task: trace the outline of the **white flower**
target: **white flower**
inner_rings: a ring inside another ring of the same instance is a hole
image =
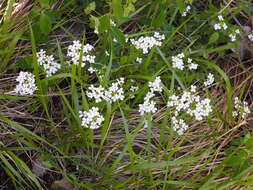
[[[197,103],[195,109],[192,111],[196,121],[197,119],[198,121],[203,120],[203,117],[207,117],[212,111],[212,109],[210,103],[211,102],[209,98],[208,100],[207,98],[198,102]]]
[[[148,85],[150,89],[151,92],[162,92],[162,83],[159,75],[158,78],[157,76],[153,82],[149,82],[149,85]]]
[[[211,73],[209,73],[207,79],[208,80],[204,82],[204,86],[211,86],[209,85],[213,84],[214,80],[214,75]]]
[[[139,111],[141,115],[144,115],[146,113],[155,113],[157,110],[156,106],[155,108],[156,103],[152,100],[145,100],[143,104],[139,104]]]
[[[162,83],[159,75],[158,78],[157,76],[153,82],[149,82],[148,87],[149,85],[149,91],[144,98],[144,102],[143,104],[139,104],[139,111],[141,115],[144,115],[146,113],[155,113],[157,110],[156,106],[155,108],[156,102],[152,100],[151,99],[155,96],[154,92],[162,92]]]
[[[39,65],[42,66],[43,66],[43,68],[45,72],[47,77],[49,77],[56,73],[61,67],[61,65],[55,61],[53,55],[48,56],[47,54],[46,56],[46,52],[42,49],[38,52],[37,53],[37,60]]]
[[[21,71],[16,79],[17,82],[19,82],[17,86],[15,87],[14,92],[19,94],[22,95],[33,95],[34,91],[38,90],[37,89],[35,82],[35,78],[33,74],[28,72],[25,72]]]
[[[172,116],[173,129],[178,132],[181,136],[188,127],[185,122],[184,120],[178,119],[175,117],[180,117],[181,112],[183,114],[186,119],[187,117],[185,114],[189,114],[188,115],[188,118],[192,117],[196,120],[203,120],[205,116],[206,117],[212,112],[211,103],[210,99],[206,98],[202,100],[201,99],[199,95],[195,95],[192,93],[196,93],[196,86],[192,85],[191,88],[190,92],[186,91],[183,92],[182,96],[177,96],[173,94],[173,95],[169,96],[168,100],[167,105],[169,108],[174,109],[173,118]]]
[[[183,57],[184,59],[184,54],[182,53],[175,56],[172,56],[172,67],[175,68],[180,69],[178,70],[183,70],[184,68],[184,62]]]
[[[97,71],[97,69],[92,67],[89,67],[88,70],[91,74]]]
[[[135,92],[139,90],[139,87],[137,86],[131,86],[130,89],[131,92]],[[132,99],[135,97],[132,93],[130,96],[131,100]]]
[[[105,52],[106,56],[109,56],[110,55],[107,50]]]
[[[144,98],[144,101],[148,101],[156,95],[151,91],[152,92],[148,92]]]
[[[94,31],[95,34],[99,34],[97,27]]]
[[[81,125],[86,128],[95,129],[96,129],[100,128],[103,121],[104,121],[104,118],[101,114],[100,116],[99,109],[97,107],[93,107],[88,111],[81,111],[79,112],[79,116],[81,120]]]
[[[110,22],[111,26],[115,27],[116,25],[116,23],[112,20],[110,20]]]
[[[224,21],[224,19],[220,14],[218,17],[219,22],[220,21]]]
[[[184,133],[188,128],[188,126],[183,119],[177,119],[176,117],[172,117],[173,130],[177,132],[180,136],[184,134]]]
[[[139,87],[137,86],[131,86],[130,89],[131,92],[135,92],[139,90]]]
[[[187,15],[187,14],[191,9],[191,7],[192,6],[188,5],[185,10],[182,14],[183,17]]]
[[[111,103],[114,102],[121,100],[123,100],[125,96],[124,95],[124,91],[122,87],[120,86],[124,84],[124,78],[121,78],[117,80],[117,82],[112,83],[108,90],[105,90],[105,95],[104,99],[109,102]]]
[[[235,32],[236,34],[240,34],[240,30],[238,29],[236,29]]]
[[[87,92],[87,96],[90,98],[94,98],[96,102],[97,103],[101,102],[105,97],[105,90],[101,85],[98,87],[94,87],[92,84],[88,89],[91,91]]]
[[[234,34],[229,34],[229,36],[232,42],[236,41],[236,35]]]
[[[214,29],[216,30],[220,30],[221,29],[221,25],[217,23],[214,24]]]
[[[235,111],[233,111],[233,117],[241,116],[244,120],[246,117],[250,112],[250,110],[247,102],[245,101],[242,102],[242,100],[241,102],[237,96],[234,100],[234,103]]]
[[[178,103],[179,97],[173,94],[173,95],[170,96],[168,101],[167,104],[168,107],[172,107],[177,105]]]
[[[95,56],[94,56],[90,54],[91,52],[94,48],[92,45],[88,44],[83,45],[83,49],[82,46],[82,44],[77,40],[78,41],[73,41],[73,44],[68,47],[67,56],[71,57],[71,62],[75,65],[79,65],[79,63],[82,56],[81,65],[81,67],[84,67],[86,63],[95,63]]]
[[[137,57],[136,60],[136,62],[141,63],[142,62],[142,58]]]
[[[194,85],[191,85],[190,90],[190,92],[195,93],[196,92],[196,88],[198,88]]]
[[[222,23],[222,26],[225,31],[228,27],[226,23]]]
[[[134,45],[136,49],[141,49],[143,53],[143,54],[147,54],[154,46],[161,46],[162,44],[162,42],[165,38],[165,36],[160,34],[157,32],[156,33],[155,31],[154,36],[145,36],[147,37],[142,36],[137,39],[138,40],[132,39],[130,39],[130,43],[131,41],[132,45]]]
[[[253,34],[249,34],[248,36],[249,40],[253,42]]]
[[[117,38],[113,38],[113,42],[117,43],[118,41],[115,39]]]
[[[190,70],[196,70],[198,68],[198,64],[192,63],[188,65],[188,66]]]

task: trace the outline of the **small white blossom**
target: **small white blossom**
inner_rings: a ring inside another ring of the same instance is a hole
[[[110,22],[111,26],[115,27],[116,25],[116,23],[112,20],[110,20]]]
[[[97,27],[94,31],[95,34],[99,34]]]
[[[139,90],[139,87],[137,86],[131,86],[130,89],[131,92],[135,92]]]
[[[213,84],[214,80],[214,75],[211,73],[209,73],[207,79],[208,80],[204,82],[204,86],[211,86],[209,85]]]
[[[253,34],[249,34],[248,36],[249,40],[253,42]]]
[[[68,47],[67,56],[70,57],[71,57],[71,62],[75,65],[79,65],[80,59],[82,57],[81,63],[81,67],[84,67],[86,63],[95,63],[95,56],[91,55],[91,51],[95,48],[92,45],[88,44],[83,45],[83,49],[82,46],[82,44],[77,40],[78,41],[73,41],[73,44]]]
[[[173,129],[178,132],[179,136],[180,134],[181,136],[188,127],[185,122],[184,120],[179,119],[175,118],[180,116],[180,113],[187,114],[192,117],[196,120],[202,120],[209,115],[212,111],[212,109],[210,103],[211,103],[210,99],[206,98],[202,100],[201,99],[199,95],[195,95],[192,93],[196,93],[196,86],[192,85],[190,91],[191,92],[185,91],[183,92],[182,96],[177,96],[173,94],[173,95],[169,96],[167,104],[168,107],[174,109],[174,111],[172,119]],[[184,117],[186,117],[185,114]]]
[[[139,87],[137,86],[131,86],[130,89],[131,92],[137,92],[139,89]],[[132,93],[130,96],[131,100],[132,99],[135,97]]]
[[[173,130],[177,132],[180,136],[184,134],[184,133],[188,128],[188,126],[183,119],[177,119],[176,117],[172,117]]]
[[[92,67],[89,67],[88,70],[91,74],[97,71],[97,69]]]
[[[38,90],[37,89],[35,82],[35,78],[33,74],[28,72],[25,72],[21,71],[16,79],[17,82],[19,82],[17,86],[15,87],[14,92],[19,94],[22,95],[33,95],[34,91]]]
[[[121,78],[117,80],[117,82],[112,83],[110,87],[108,88],[110,89],[105,90],[105,96],[104,98],[105,100],[111,102],[109,103],[120,101],[118,100],[123,100],[125,96],[124,95],[124,91],[122,87],[120,86],[124,84],[124,78]]]
[[[198,64],[192,63],[188,65],[188,66],[190,70],[196,70],[198,68]]]
[[[96,102],[97,103],[101,102],[105,97],[105,90],[101,85],[98,87],[94,87],[92,84],[88,89],[91,91],[87,92],[87,96],[90,98],[94,98]]]
[[[158,78],[157,76],[153,82],[149,82],[149,87],[151,92],[162,92],[162,83],[159,75]]]
[[[236,34],[240,34],[240,30],[238,29],[236,29],[235,32]]]
[[[223,16],[219,15],[218,18],[219,21],[224,21],[224,20]]]
[[[152,100],[151,99],[155,96],[154,92],[162,92],[162,83],[159,75],[158,78],[157,76],[153,82],[149,82],[149,91],[144,98],[144,102],[143,104],[139,104],[139,111],[141,115],[144,115],[146,113],[155,113],[157,110],[156,106],[155,108],[156,102]]]
[[[236,35],[234,34],[229,34],[229,36],[232,42],[236,41]]]
[[[184,59],[184,54],[182,53],[175,56],[172,56],[172,67],[175,68],[180,69],[178,70],[183,70],[184,68],[184,62],[183,57]]]
[[[182,14],[183,17],[187,16],[187,12],[188,14],[191,9],[191,7],[192,6],[188,5],[185,10]]]
[[[191,85],[190,90],[190,92],[195,93],[196,92],[196,88],[198,88],[194,85]]]
[[[237,96],[234,100],[234,105],[235,111],[233,111],[233,117],[241,116],[244,120],[246,117],[250,112],[250,110],[247,102],[245,101],[242,102],[242,100],[241,102]]]
[[[144,101],[144,102],[143,104],[139,104],[139,111],[141,115],[144,115],[146,113],[155,113],[157,110],[156,106],[155,108],[156,103],[152,100],[147,100],[149,101]]]
[[[81,125],[86,128],[95,129],[96,129],[100,128],[104,120],[104,118],[101,114],[100,116],[99,109],[97,107],[93,107],[88,111],[81,111],[79,112],[79,116],[81,120]]]
[[[55,61],[53,55],[48,56],[47,54],[46,56],[46,52],[42,49],[38,52],[37,53],[37,60],[39,65],[42,66],[43,66],[43,68],[45,72],[47,77],[49,77],[56,73],[61,67],[61,65]]]
[[[109,56],[110,55],[107,50],[105,52],[106,56]]]
[[[221,30],[221,25],[219,23],[215,23],[214,25],[214,29],[217,30]]]
[[[150,91],[149,91],[144,98],[144,101],[148,101],[155,96],[154,92]]]
[[[142,63],[142,58],[137,57],[136,60],[136,62],[141,63]]]
[[[147,54],[154,46],[161,46],[162,44],[162,42],[165,38],[165,36],[160,34],[157,32],[156,33],[155,31],[154,36],[145,36],[147,37],[142,36],[137,39],[138,40],[132,39],[130,39],[130,43],[131,41],[132,45],[134,45],[136,49],[141,49],[143,53],[143,54]]]
[[[225,31],[228,27],[226,23],[222,23],[222,26]]]

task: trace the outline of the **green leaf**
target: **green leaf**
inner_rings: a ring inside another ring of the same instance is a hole
[[[94,0],[93,2],[89,3],[89,5],[85,8],[84,12],[86,12],[84,13],[88,15],[89,14],[96,9],[96,4]]]
[[[100,24],[99,18],[92,15],[91,14],[89,19],[90,19],[91,26],[95,28],[96,29],[98,29]]]
[[[122,44],[123,43],[125,43],[125,37],[123,33],[117,28],[115,27],[111,27],[111,30],[113,35],[118,42]]]
[[[209,39],[208,44],[212,44],[218,40],[219,38],[219,34],[220,33],[216,32],[212,34]]]
[[[122,4],[121,0],[112,0],[112,4],[113,14],[115,17],[119,18],[123,17],[123,12],[124,14],[123,9],[123,8],[121,4]]]
[[[52,23],[51,19],[47,14],[43,13],[40,17],[40,31],[41,29],[42,33],[47,34],[51,32],[52,27]]]
[[[99,25],[98,29],[99,33],[102,32],[104,32],[109,29],[110,25],[110,19],[108,14],[104,15],[99,18]]]
[[[156,17],[155,16],[152,22],[152,25],[155,27],[161,27],[162,26],[167,15],[167,11],[168,10],[165,9],[161,10],[159,15]]]
[[[184,10],[185,9],[184,0],[176,0],[176,4],[177,8],[180,10],[181,14]]]
[[[50,0],[39,0],[39,2],[42,8],[50,8],[49,1]]]

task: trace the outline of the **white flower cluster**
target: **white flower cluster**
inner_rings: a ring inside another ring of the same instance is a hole
[[[99,71],[97,69],[93,67],[89,67],[88,70],[88,72],[92,74],[93,73]]]
[[[81,67],[84,67],[86,63],[95,63],[95,56],[91,55],[91,51],[95,48],[92,45],[88,44],[83,45],[83,48],[82,45],[80,42],[80,41],[77,40],[72,42],[74,43],[68,47],[67,56],[71,57],[71,62],[75,65],[79,65],[80,59],[82,57],[81,63]]]
[[[191,9],[191,7],[192,6],[188,5],[185,10],[182,14],[183,17],[187,16],[187,15]]]
[[[162,83],[160,77],[158,76],[153,82],[149,82],[149,91],[144,98],[144,102],[143,104],[139,104],[139,111],[141,115],[144,115],[146,113],[155,113],[157,110],[156,106],[155,108],[156,102],[152,100],[151,99],[155,96],[155,92],[162,92]]]
[[[213,84],[214,80],[214,75],[211,73],[209,73],[207,77],[207,79],[204,83],[204,86],[211,86],[209,85]]]
[[[235,31],[230,34],[229,35],[230,38],[232,42],[236,41],[237,37],[237,35],[241,34],[240,33],[240,31],[241,30],[237,29]]]
[[[137,92],[139,89],[139,87],[137,86],[131,86],[130,89],[131,92]],[[132,93],[132,95],[130,95],[130,98],[133,99],[135,97]]]
[[[37,56],[38,64],[41,66],[43,66],[45,73],[46,71],[46,76],[49,77],[56,73],[61,67],[61,65],[55,61],[53,55],[48,56],[47,54],[46,56],[46,52],[42,49],[38,52],[37,51]]]
[[[16,79],[17,83],[18,82],[20,83],[15,87],[14,92],[19,94],[22,95],[33,95],[34,91],[38,90],[37,89],[35,82],[35,78],[33,74],[28,72],[25,72],[21,71]]]
[[[185,56],[184,53],[181,53],[175,56],[172,56],[172,67],[177,69],[182,70],[185,68],[185,64],[184,60]],[[191,58],[188,58],[187,61],[188,65],[186,66],[191,70],[196,70],[198,66],[198,64],[193,63]]]
[[[95,87],[92,85],[87,89],[91,90],[87,92],[87,96],[90,98],[94,98],[96,103],[98,103],[104,100],[110,102],[110,103],[115,102],[121,100],[123,100],[125,96],[124,95],[124,91],[122,87],[122,86],[124,83],[124,78],[121,78],[116,81],[117,82],[112,83],[110,87],[107,89],[106,89],[100,85],[99,87]]]
[[[202,100],[200,96],[198,95],[193,95],[196,91],[196,87],[195,86],[191,86],[191,91],[184,91],[181,97],[174,94],[170,96],[168,100],[167,105],[169,108],[173,108],[175,110],[174,113],[173,118],[172,116],[173,129],[178,132],[179,135],[182,135],[184,131],[188,128],[188,126],[183,119],[179,119],[180,113],[184,113],[189,115],[190,117],[194,117],[194,119],[199,121],[204,119],[204,117],[207,117],[212,111],[212,109],[210,103],[210,99],[206,98]]]
[[[188,128],[188,126],[183,119],[177,119],[174,115],[172,118],[173,130],[177,132],[180,136],[184,134],[184,133]]]
[[[98,103],[102,101],[104,101],[102,100],[106,97],[105,96],[104,94],[105,90],[101,85],[98,87],[94,87],[94,85],[91,85],[88,89],[91,91],[87,92],[87,96],[90,98],[94,98],[96,103]]]
[[[253,34],[249,34],[248,36],[249,40],[253,42]]]
[[[111,102],[109,103],[120,101],[118,100],[123,100],[125,96],[124,95],[124,91],[122,87],[122,86],[124,83],[124,78],[121,78],[117,80],[117,82],[112,83],[110,87],[105,92],[105,100]]]
[[[79,116],[81,120],[81,125],[86,128],[95,129],[96,129],[100,128],[103,121],[104,121],[104,118],[101,114],[100,116],[99,109],[97,107],[93,107],[88,111],[81,111],[79,112]]]
[[[145,36],[147,37],[142,36],[136,40],[134,39],[130,39],[130,42],[134,45],[136,49],[141,49],[143,53],[143,54],[147,54],[154,46],[160,46],[162,45],[162,41],[166,38],[165,37],[162,33],[162,35],[157,32],[155,32],[153,36]]]
[[[213,26],[215,30],[221,30],[223,28],[225,30],[229,27],[227,25],[224,21],[224,19],[220,14],[218,17],[219,22],[214,24],[214,26]]]
[[[233,111],[233,117],[237,117],[240,116],[244,119],[246,118],[247,114],[251,113],[250,112],[249,105],[248,107],[248,102],[244,101],[243,102],[238,99],[240,98],[236,97],[234,100],[234,102],[235,106],[234,104],[235,111]]]

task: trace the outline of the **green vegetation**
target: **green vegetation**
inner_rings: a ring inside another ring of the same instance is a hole
[[[253,143],[252,124],[253,87],[252,46],[253,42],[252,23],[253,3],[249,0],[66,0],[45,0],[25,1],[5,0],[0,3],[0,189],[39,189],[136,190],[163,190],[194,189],[207,190],[218,189],[253,189]]]

